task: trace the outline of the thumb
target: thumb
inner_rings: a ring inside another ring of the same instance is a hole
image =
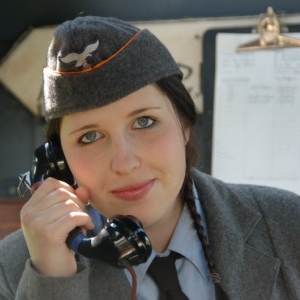
[[[89,199],[90,193],[88,188],[84,186],[81,186],[76,189],[75,190],[74,192],[77,197],[85,204],[87,203]]]
[[[81,186],[74,190],[75,195],[86,205],[89,199],[89,197],[90,193],[88,188],[84,186]],[[86,229],[90,230],[94,228],[94,224],[91,218],[89,218],[90,222],[90,223],[82,227],[82,230],[85,235],[86,235]]]

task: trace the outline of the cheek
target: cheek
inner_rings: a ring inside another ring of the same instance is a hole
[[[185,147],[183,135],[180,129],[175,130],[166,130],[165,132],[149,141],[147,144],[148,145],[145,149],[153,159],[162,166],[168,165],[170,170],[177,167],[181,168],[185,166]]]
[[[66,154],[69,166],[74,177],[79,185],[84,185],[89,187],[89,185],[93,180],[96,176],[99,180],[99,173],[101,174],[98,167],[96,166],[100,165],[95,161],[95,157],[94,156],[92,157],[81,151],[80,153],[78,152],[71,152]],[[98,174],[97,172],[96,174],[97,170],[98,168]]]

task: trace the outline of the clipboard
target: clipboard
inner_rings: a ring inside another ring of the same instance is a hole
[[[216,37],[218,33],[258,33],[257,26],[256,28],[250,27],[236,27],[234,28],[216,28],[210,29],[203,34],[202,51],[202,61],[200,74],[201,78],[201,90],[203,98],[203,113],[198,118],[198,123],[196,133],[198,141],[197,142],[197,148],[200,153],[200,155],[197,167],[203,172],[208,174],[212,174],[212,158],[213,136],[214,97],[216,62]],[[281,32],[287,33],[300,32],[300,24],[282,25],[279,23],[280,29],[279,36]],[[240,51],[255,51],[262,50],[263,46],[259,45],[257,40],[251,45],[241,45],[249,48]],[[281,45],[269,45],[269,49],[283,48],[286,46],[282,42]],[[273,12],[268,9],[266,15]]]

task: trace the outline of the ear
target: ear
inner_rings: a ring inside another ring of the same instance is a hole
[[[185,145],[186,145],[190,138],[190,128],[186,127],[183,131]]]

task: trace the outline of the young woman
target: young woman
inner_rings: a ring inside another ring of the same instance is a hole
[[[76,189],[64,182],[53,178],[46,179],[33,194],[21,211],[22,230],[13,234],[0,243],[0,299],[130,299],[136,276],[137,287],[132,298],[142,299],[159,299],[162,295],[156,282],[147,271],[157,255],[164,257],[174,252],[181,255],[176,261],[178,279],[185,298],[163,298],[168,299],[300,299],[300,197],[290,192],[264,187],[226,184],[192,168],[197,156],[192,144],[193,129],[196,119],[194,104],[181,82],[181,72],[167,50],[151,33],[116,19],[88,16],[64,23],[57,28],[48,51],[47,62],[44,72],[45,115],[48,122],[46,133],[47,140],[59,140],[70,169],[78,185]],[[97,225],[85,209],[88,202],[99,213],[107,219],[119,214],[133,216],[139,219],[152,244],[153,250],[147,262],[134,267],[134,272],[115,268],[100,261],[75,256],[66,244],[67,235],[77,226],[89,231]]]

